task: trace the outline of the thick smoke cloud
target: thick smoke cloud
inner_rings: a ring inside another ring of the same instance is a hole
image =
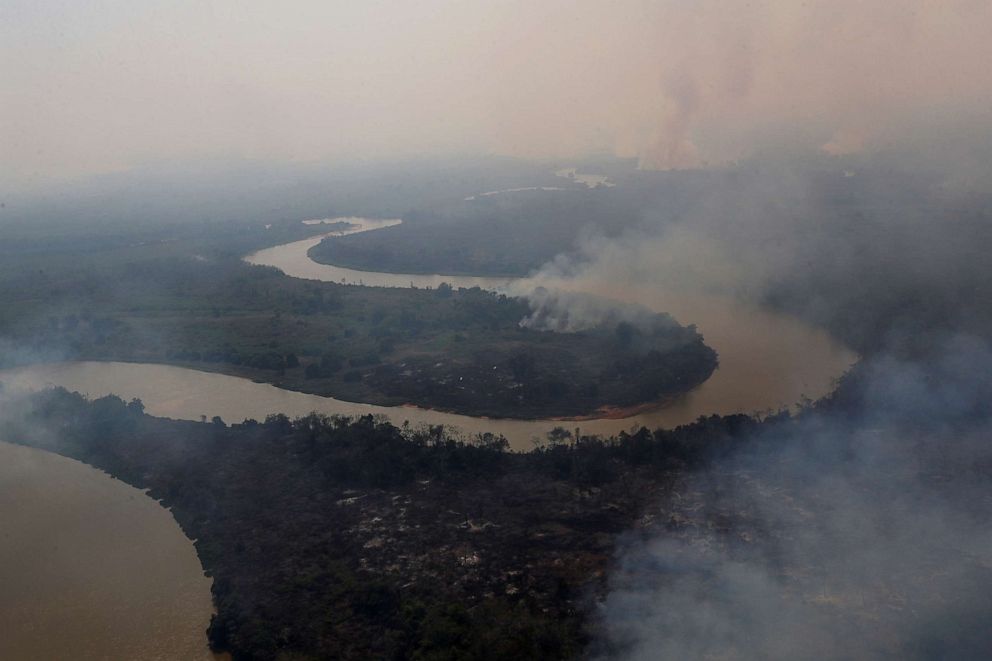
[[[965,1],[860,2],[856,0],[802,3],[765,0],[746,3],[715,2],[665,3],[666,20],[659,39],[664,56],[659,63],[661,85],[660,118],[652,144],[639,154],[645,167],[682,168],[752,156],[758,151],[764,152],[817,147],[833,155],[875,151],[916,140],[949,139],[938,126],[954,120],[973,129],[988,122],[987,109],[992,89],[992,79],[981,64],[992,52],[982,33],[992,17],[988,3]]]
[[[691,208],[673,219],[660,198],[644,212],[657,220],[615,238],[589,238],[577,255],[563,255],[537,273],[537,281],[594,291],[667,291],[728,295],[814,319],[862,353],[864,360],[835,402],[749,442],[746,450],[686,478],[619,552],[608,598],[601,604],[597,655],[606,658],[655,659],[988,658],[992,649],[987,623],[992,616],[992,442],[988,403],[992,398],[992,312],[987,260],[992,251],[987,137],[958,162],[921,151],[911,140],[878,154],[799,156],[758,159],[711,173],[669,173],[670,181],[706,181]]]
[[[519,323],[521,327],[546,331],[565,332],[576,332],[599,328],[611,330],[624,321],[642,332],[650,332],[656,329],[670,328],[675,323],[668,314],[653,311],[643,306],[623,303],[614,300],[587,294],[545,288],[539,286],[531,290],[525,287],[523,291],[533,311]]]
[[[748,162],[738,167],[709,173],[691,172],[670,174],[665,190],[689,190],[692,201],[675,217],[668,211],[667,193],[645,202],[644,223],[615,237],[585,239],[576,253],[561,255],[541,269],[531,280],[544,286],[595,291],[618,298],[635,291],[641,300],[699,294],[730,296],[760,305],[771,305],[825,326],[858,351],[874,350],[897,339],[925,345],[936,332],[964,329],[981,335],[992,329],[992,312],[986,302],[992,293],[985,264],[992,249],[989,192],[977,187],[959,188],[965,166],[939,171],[917,171],[909,153],[906,161],[885,155],[842,159],[824,156]],[[981,165],[992,174],[992,160]]]
[[[666,102],[652,151],[641,154],[644,167],[695,167],[710,159],[754,156],[734,167],[670,174],[670,181],[706,181],[689,211],[673,218],[660,198],[644,212],[657,220],[614,238],[588,238],[577,255],[562,255],[535,276],[538,282],[602,292],[645,291],[722,294],[777,308],[820,322],[864,355],[839,402],[749,442],[748,449],[684,480],[647,525],[622,548],[601,613],[597,655],[636,659],[988,658],[992,649],[987,623],[992,615],[992,499],[992,425],[989,420],[992,314],[987,262],[992,250],[989,143],[978,105],[988,98],[987,76],[969,55],[984,51],[965,17],[987,17],[988,6],[914,3],[911,15],[892,5],[839,2],[836,15],[820,2],[769,14],[769,20],[749,24],[742,62],[688,56],[663,77]],[[772,136],[736,122],[761,108],[782,134]],[[803,58],[820,44],[838,47],[836,59],[817,64]],[[769,59],[783,39],[796,39],[796,62]],[[561,311],[562,299],[548,299],[556,318],[582,316],[584,307]],[[717,28],[698,48],[722,40]],[[708,130],[725,119],[728,131]]]
[[[755,0],[748,2],[657,0],[461,3],[452,1],[345,3],[217,0],[209,3],[5,3],[0,9],[0,142],[4,188],[47,186],[61,178],[128,169],[138,164],[240,159],[314,161],[488,152],[530,157],[571,157],[594,152],[639,158],[645,168],[685,168],[798,149],[821,148],[835,154],[877,150],[914,141],[929,151],[950,142],[965,146],[991,128],[992,48],[986,35],[992,8],[983,0]]]
[[[600,656],[639,659],[987,658],[992,651],[992,636],[987,625],[992,613],[992,501],[988,495],[992,471],[992,428],[987,412],[992,354],[986,342],[959,336],[942,345],[929,371],[892,357],[873,364],[864,381],[865,418],[853,422],[844,415],[821,413],[755,441],[750,448],[679,484],[657,516],[652,534],[629,540],[611,580],[612,591],[601,607]]]

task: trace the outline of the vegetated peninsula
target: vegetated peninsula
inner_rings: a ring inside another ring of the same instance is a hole
[[[33,254],[30,270],[14,262],[0,284],[0,305],[18,315],[0,315],[0,335],[23,350],[10,354],[22,360],[111,360],[167,363],[241,376],[295,390],[380,405],[414,405],[472,415],[521,418],[576,417],[594,414],[605,407],[630,407],[660,401],[685,392],[704,381],[717,366],[716,355],[693,327],[682,327],[663,314],[645,326],[617,322],[573,333],[552,332],[522,327],[520,322],[532,312],[526,301],[475,289],[383,289],[298,280],[271,268],[247,265],[228,251],[210,249],[210,236],[193,243],[180,238],[169,242],[55,255]]]

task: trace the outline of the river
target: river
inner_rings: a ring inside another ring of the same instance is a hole
[[[185,537],[168,510],[140,491],[83,463],[41,450],[0,442],[0,586],[0,659],[143,659],[169,661],[177,659],[212,659],[204,633],[213,610],[210,591],[211,580],[204,575],[191,541]]]

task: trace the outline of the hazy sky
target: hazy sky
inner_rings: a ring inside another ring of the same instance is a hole
[[[17,188],[163,160],[242,158],[288,160],[396,157],[456,152],[567,157],[597,151],[640,157],[647,166],[666,167],[718,162],[781,146],[821,147],[836,153],[869,149],[967,123],[983,131],[992,126],[992,4],[986,0],[750,0],[635,0],[373,1],[314,1],[0,0],[0,185]]]

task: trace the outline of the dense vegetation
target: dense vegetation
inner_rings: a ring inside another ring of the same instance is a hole
[[[310,416],[292,421],[280,415],[236,425],[171,421],[144,416],[140,402],[107,397],[90,402],[57,388],[30,397],[0,424],[0,437],[78,458],[148,492],[170,509],[196,547],[203,566],[212,577],[217,613],[208,630],[211,645],[240,659],[305,658],[389,658],[444,659],[570,658],[579,654],[587,639],[586,600],[599,589],[617,536],[648,508],[655,506],[679,474],[729,450],[760,423],[743,416],[709,419],[672,431],[642,431],[607,442],[558,430],[545,445],[525,455],[506,453],[506,440],[486,434],[468,443],[452,439],[439,428],[403,430],[367,417],[355,420]]]
[[[475,289],[395,290],[306,281],[287,277],[274,269],[247,265],[240,260],[240,252],[265,241],[320,231],[290,223],[245,234],[228,245],[225,228],[172,228],[173,235],[132,245],[60,245],[47,251],[28,239],[19,239],[20,252],[11,249],[0,268],[0,337],[17,349],[0,356],[0,362],[70,359],[164,362],[235,374],[296,390],[385,405],[412,404],[476,415],[519,417],[580,416],[605,406],[632,406],[684,392],[705,380],[716,366],[716,357],[693,329],[681,327],[661,315],[649,329],[613,326],[577,333],[544,332],[521,327],[519,322],[531,312],[525,301]]]
[[[418,274],[445,274],[503,276],[524,275],[549,261],[562,251],[575,250],[583,237],[595,233],[611,236],[638,224],[638,215],[625,198],[607,189],[576,189],[561,191],[519,191],[409,211],[402,224],[381,231],[326,239],[309,251],[315,261],[358,269]]]
[[[525,190],[463,199],[451,199],[415,206],[403,215],[404,223],[378,232],[326,239],[309,251],[316,261],[363,270],[418,274],[457,274],[499,276],[524,276],[562,253],[575,253],[588,237],[615,237],[626,231],[651,228],[655,231],[683,216],[712,177],[705,174],[668,174],[635,172],[629,163],[615,162],[612,167],[594,166],[593,171],[606,171],[621,182],[616,188],[601,187],[590,189],[559,178],[552,185],[566,190]]]

